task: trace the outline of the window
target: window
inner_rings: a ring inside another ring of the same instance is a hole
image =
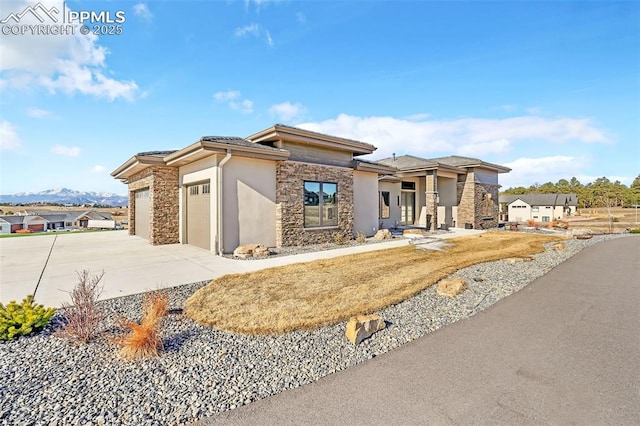
[[[550,217],[548,216],[542,216],[542,222],[550,222]]]
[[[401,189],[404,190],[415,190],[415,182],[407,182],[403,181],[402,183],[401,181]]]
[[[304,227],[338,226],[337,209],[337,183],[317,182],[308,181],[304,183]]]
[[[379,191],[379,218],[386,219],[390,217],[390,193],[387,191]]]
[[[193,196],[194,195],[198,195],[199,193],[199,186],[197,185],[193,185],[195,186],[191,186],[189,190],[189,194]]]
[[[532,212],[538,212],[539,210],[539,206],[532,206]]]
[[[210,192],[210,184],[208,183],[202,185],[202,193],[205,194],[209,194]]]

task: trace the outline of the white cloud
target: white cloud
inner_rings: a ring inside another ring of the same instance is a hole
[[[241,96],[241,92],[237,91],[221,91],[220,92],[216,92],[213,96],[216,101],[221,102],[231,101],[232,100],[237,99]]]
[[[498,119],[480,119],[468,118],[444,120],[430,120],[414,121],[385,116],[363,117],[340,114],[337,118],[318,122],[303,123],[298,127],[368,142],[378,147],[374,158],[389,157],[394,151],[399,155],[405,153],[421,156],[429,156],[435,153],[458,154],[469,156],[483,157],[490,153],[503,153],[509,151],[515,143],[542,140],[558,143],[573,141],[585,143],[610,143],[603,131],[593,126],[589,119],[559,118],[547,118],[527,116]]]
[[[146,4],[142,3],[139,3],[135,5],[134,4],[133,9],[134,15],[138,16],[144,20],[145,21],[149,22],[153,20],[153,15]]]
[[[242,38],[251,35],[256,37],[259,36],[260,32],[260,27],[258,24],[254,23],[253,24],[242,27],[237,27],[234,32],[234,35],[239,38]]]
[[[51,152],[52,152],[56,154],[65,156],[70,157],[75,157],[79,156],[80,152],[80,148],[78,147],[69,147],[57,144],[51,148]]]
[[[271,35],[270,31],[266,30],[265,37],[267,44],[271,47],[273,47],[274,44],[273,39]]]
[[[52,115],[52,112],[47,110],[36,108],[28,108],[27,113],[30,117],[34,118],[41,119],[48,117]]]
[[[276,116],[281,120],[286,121],[290,121],[294,119],[299,118],[306,113],[306,108],[302,104],[298,103],[293,104],[288,101],[282,103],[273,105],[269,109],[269,113],[270,113]]]
[[[548,182],[556,182],[561,179],[567,179],[573,176],[578,176],[582,174],[584,169],[589,166],[589,161],[585,157],[563,156],[547,156],[549,157],[529,158],[520,158],[504,165],[512,169],[509,173],[500,175],[500,183],[505,188],[521,186],[528,187],[535,183],[542,184]]]
[[[226,103],[231,109],[239,111],[243,114],[249,114],[253,112],[253,102],[247,99],[243,99],[240,91],[233,91],[222,91],[214,93],[213,97],[217,102],[222,103]]]
[[[104,172],[106,169],[104,166],[100,165],[96,165],[91,169],[91,173],[99,174]]]
[[[135,82],[115,79],[108,76],[110,72],[107,67],[106,58],[109,53],[108,49],[98,43],[98,37],[92,34],[83,35],[77,30],[76,34],[49,36],[44,36],[25,34],[19,36],[3,37],[3,49],[0,70],[2,77],[1,89],[31,89],[35,86],[44,87],[52,93],[62,92],[69,94],[78,93],[111,100],[119,99],[132,100],[141,95],[140,90]],[[50,10],[53,6],[63,11],[63,0],[44,0],[40,1]],[[21,19],[20,24],[41,24],[34,16],[28,14]],[[29,1],[20,1],[11,9],[19,12],[33,3]]]
[[[0,151],[7,151],[16,150],[21,147],[21,142],[17,134],[16,128],[9,122],[5,120],[0,122]]]

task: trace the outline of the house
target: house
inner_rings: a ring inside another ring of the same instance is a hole
[[[567,194],[537,194],[508,195],[502,195],[499,199],[501,220],[515,222],[525,222],[529,220],[533,220],[537,222],[549,222],[576,214],[578,202],[577,194],[573,193]]]
[[[89,210],[80,212],[76,211],[58,211],[36,210],[28,210],[22,215],[14,215],[0,216],[0,233],[14,233],[19,230],[29,230],[32,232],[42,232],[50,230],[68,230],[84,228],[88,228],[90,221],[99,221],[112,220],[111,214],[104,212],[98,212],[94,210]]]
[[[246,138],[207,136],[180,150],[142,152],[135,155],[111,173],[129,186],[129,232],[147,239],[153,244],[187,243],[218,253],[230,253],[240,244],[260,242],[270,247],[312,244],[332,241],[337,233],[349,238],[359,232],[371,237],[379,228],[399,225],[422,226],[434,229],[441,224],[452,226],[484,227],[497,226],[498,173],[509,172],[508,168],[465,157],[451,157],[429,160],[406,156],[374,162],[359,158],[376,150],[372,144],[278,124]]]

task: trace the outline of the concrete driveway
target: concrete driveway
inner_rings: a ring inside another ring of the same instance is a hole
[[[102,299],[110,298],[139,293],[150,290],[212,279],[225,274],[247,272],[286,264],[373,250],[378,250],[408,244],[408,240],[394,240],[386,243],[344,248],[335,250],[258,260],[244,261],[218,257],[208,251],[193,246],[177,244],[157,246],[150,245],[147,240],[134,236],[129,236],[126,231],[64,233],[0,239],[0,301],[21,300],[28,294],[35,293],[37,302],[58,308],[62,302],[69,301],[68,293],[77,283],[77,272],[87,268],[93,273],[104,271]]]
[[[198,423],[205,425],[222,424],[228,425],[303,424],[326,425],[414,424],[418,425],[529,424],[636,425],[640,415],[640,236],[606,241],[587,248],[520,291],[474,317],[453,324],[365,363],[331,375],[315,383],[262,400]]]

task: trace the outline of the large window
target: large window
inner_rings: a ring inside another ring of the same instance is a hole
[[[337,209],[337,183],[318,182],[306,181],[304,184],[304,227],[338,226]]]
[[[386,219],[390,217],[390,193],[387,191],[379,191],[379,217],[382,219]]]

